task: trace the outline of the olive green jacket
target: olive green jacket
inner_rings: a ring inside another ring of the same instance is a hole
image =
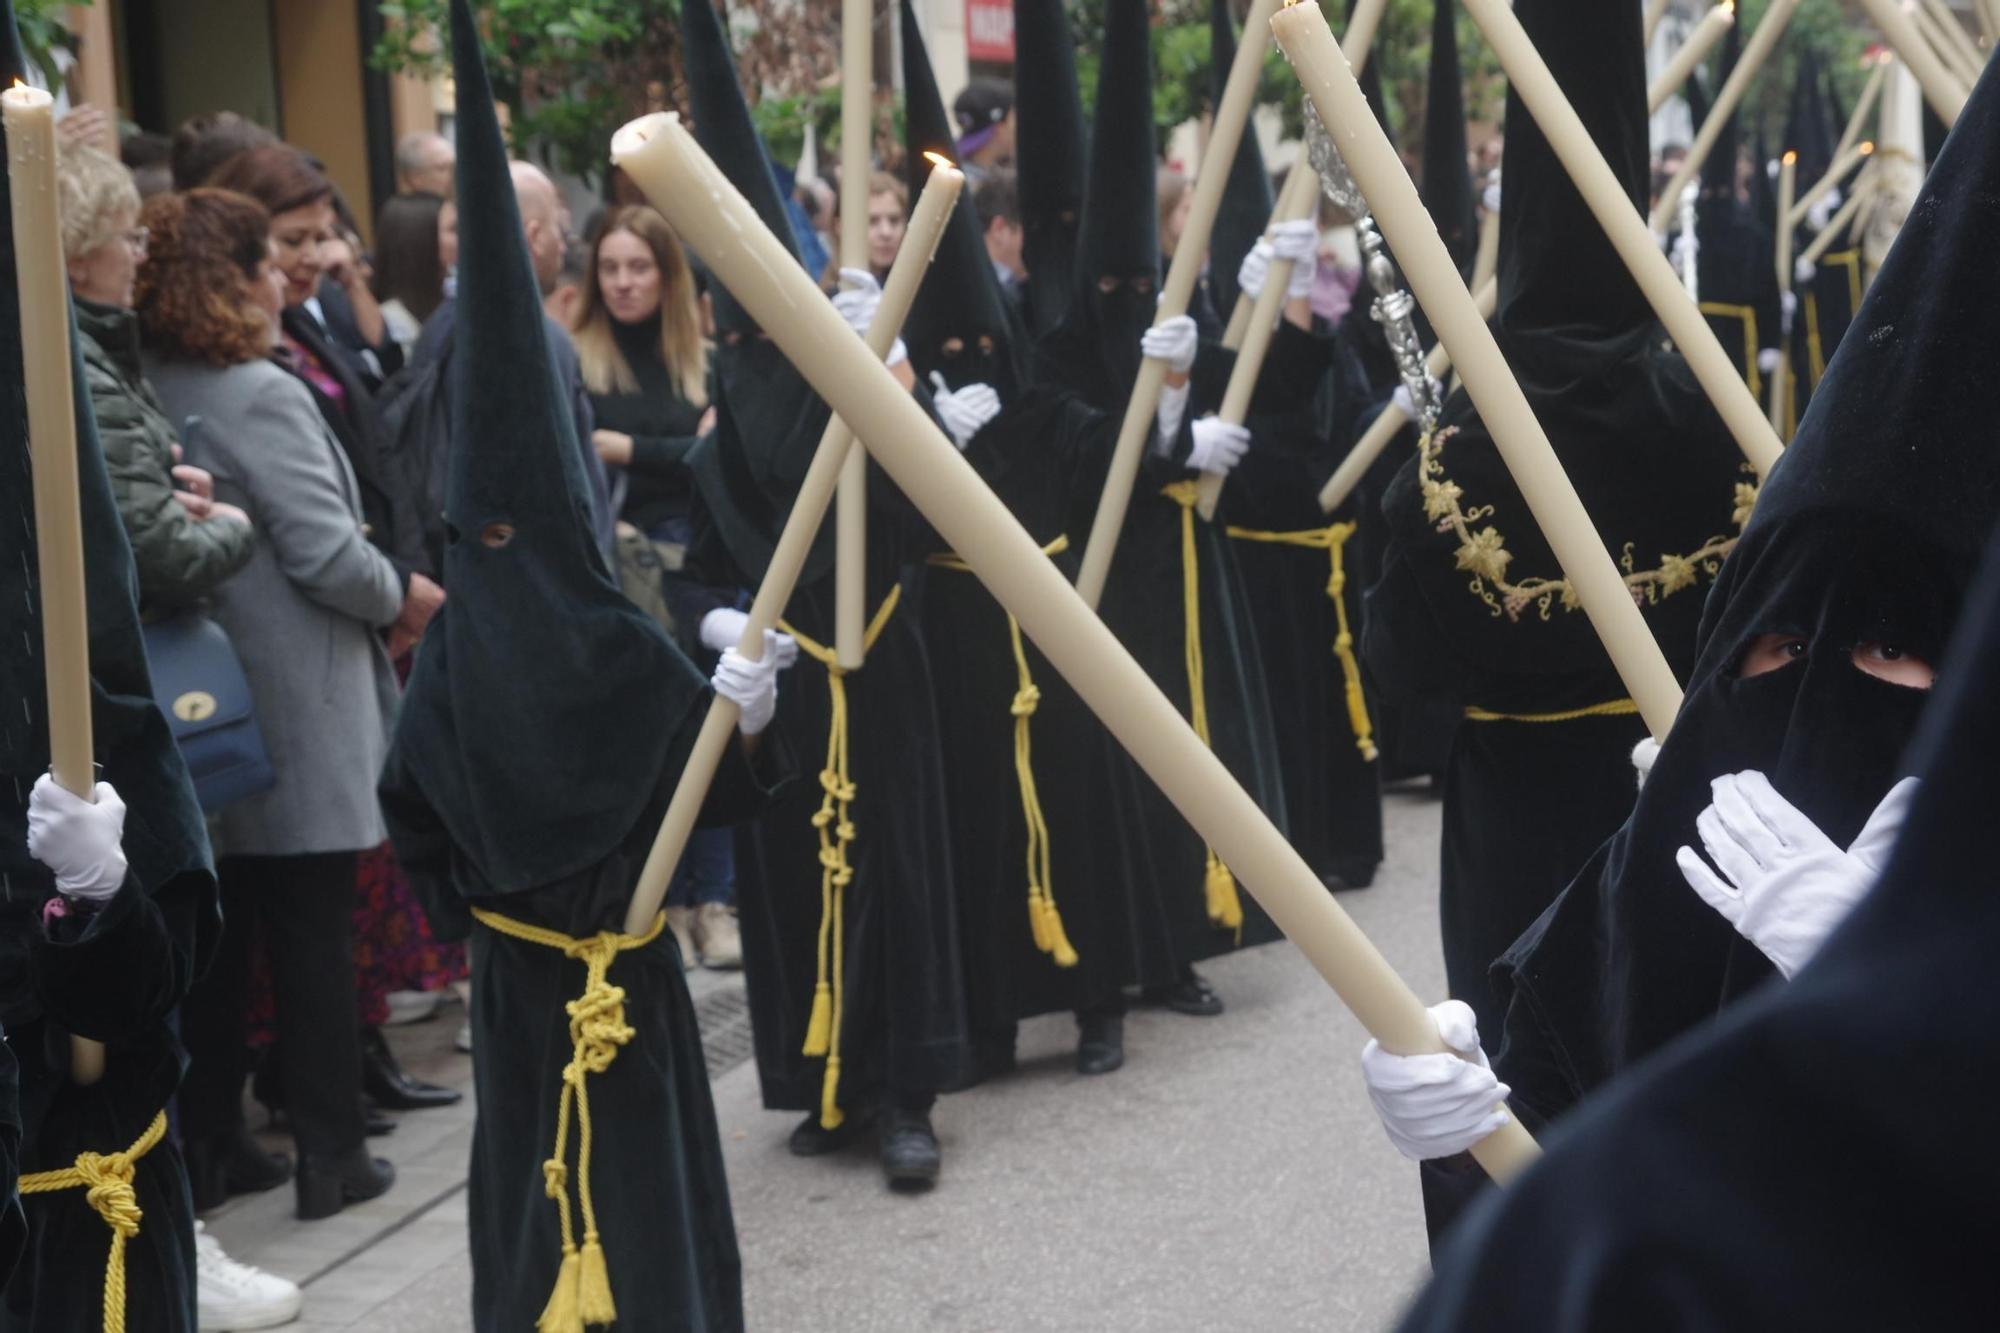
[[[229,520],[197,521],[173,496],[173,451],[180,434],[140,372],[138,320],[131,311],[79,300],[76,307],[87,387],[117,507],[133,551],[143,609],[150,614],[193,605],[246,565],[253,552],[256,537],[251,527]]]

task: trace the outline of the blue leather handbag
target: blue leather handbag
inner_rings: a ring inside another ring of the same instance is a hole
[[[233,802],[268,790],[275,785],[275,774],[256,719],[252,694],[231,640],[221,627],[199,613],[184,613],[143,626],[155,699],[162,709],[189,770],[201,808],[210,814]]]

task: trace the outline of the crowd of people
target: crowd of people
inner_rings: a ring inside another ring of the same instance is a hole
[[[739,1328],[741,1267],[685,968],[744,969],[764,1105],[799,1115],[788,1145],[801,1158],[871,1147],[892,1189],[921,1192],[941,1179],[937,1100],[1009,1074],[1022,1019],[1073,1013],[1079,1074],[1119,1070],[1131,1003],[1212,1019],[1225,1005],[1197,965],[1278,936],[1271,920],[903,494],[876,471],[864,487],[863,656],[843,656],[841,561],[828,513],[776,628],[745,637],[830,415],[820,395],[622,172],[582,224],[543,169],[506,155],[466,5],[453,4],[457,129],[397,144],[397,187],[364,230],[313,155],[226,111],[106,151],[107,118],[86,107],[62,123],[59,209],[88,427],[118,523],[86,537],[115,616],[91,606],[104,752],[95,803],[43,774],[4,837],[12,882],[48,886],[9,922],[28,1251],[6,1289],[7,1320],[46,1329],[92,1322],[106,1213],[40,1179],[119,1148],[144,1229],[112,1251],[129,1327],[252,1329],[297,1315],[298,1287],[229,1258],[197,1219],[235,1195],[294,1185],[300,1219],[323,1219],[394,1187],[368,1139],[462,1095],[403,1071],[382,1029],[461,1002],[480,1120],[471,1163],[475,1326],[546,1327]],[[688,0],[679,22],[698,141],[858,334],[868,335],[935,154],[970,178],[886,364],[1055,564],[1075,576],[1142,360],[1167,370],[1099,614],[1331,892],[1367,888],[1381,860],[1384,783],[1441,788],[1442,1055],[1365,1050],[1361,1070],[1395,1147],[1417,1160],[1443,1279],[1414,1317],[1424,1327],[1476,1327],[1490,1252],[1510,1245],[1471,1149],[1505,1122],[1591,1124],[1602,1084],[1805,970],[1935,802],[1909,756],[1994,519],[1985,377],[1937,378],[1991,341],[1992,282],[1962,269],[1992,210],[1992,79],[1942,150],[1885,134],[1880,152],[1938,162],[1892,253],[1816,205],[1819,264],[1779,281],[1763,158],[1726,133],[1701,177],[1692,233],[1668,237],[1726,351],[1792,444],[1760,479],[1518,96],[1499,135],[1469,151],[1450,4],[1437,5],[1421,192],[1468,283],[1498,281],[1494,336],[1688,696],[1669,737],[1651,737],[1471,398],[1399,367],[1362,221],[1324,198],[1311,219],[1269,225],[1279,184],[1246,134],[1211,233],[1190,232],[1192,180],[1158,155],[1146,5],[1108,3],[1095,103],[1086,119],[1061,0],[1016,0],[1017,82],[975,81],[946,109],[912,11],[901,13],[905,130],[857,189],[778,168],[758,138],[717,10]],[[1522,0],[1513,8],[1637,208],[1649,208],[1677,161],[1651,152],[1639,7]],[[244,680],[249,749],[211,767],[212,736],[150,741],[143,633],[156,678],[195,633]],[[626,916],[669,799],[699,754],[719,766],[655,922]],[[1287,267],[1280,319],[1242,419],[1216,415],[1239,362],[1229,325]],[[1410,422],[1339,510],[1320,511],[1319,484],[1387,405]],[[1836,138],[1818,67],[1803,59],[1784,147],[1824,170]],[[1190,245],[1202,274],[1187,314],[1158,315],[1161,274]],[[104,1092],[68,1078],[70,1036],[109,1043]],[[840,198],[866,199],[865,254],[839,254]],[[696,739],[711,696],[737,709],[721,756]],[[246,1087],[296,1148],[270,1153],[246,1120]],[[1213,63],[1221,78],[1237,36],[1218,2]],[[1229,479],[1216,520],[1200,515],[1200,477]],[[3,678],[40,697],[32,652]],[[51,764],[30,705],[31,772]]]

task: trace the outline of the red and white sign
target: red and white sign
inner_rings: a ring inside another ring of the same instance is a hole
[[[1015,58],[1013,0],[966,0],[967,55],[970,60],[1012,64]]]

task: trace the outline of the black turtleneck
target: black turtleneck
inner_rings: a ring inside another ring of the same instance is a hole
[[[650,533],[687,515],[692,485],[686,467],[686,454],[695,442],[697,427],[705,410],[688,402],[660,356],[658,319],[633,325],[611,320],[614,339],[638,382],[637,392],[591,393],[597,428],[623,432],[633,438],[633,453],[628,469],[628,491],[619,517]]]

